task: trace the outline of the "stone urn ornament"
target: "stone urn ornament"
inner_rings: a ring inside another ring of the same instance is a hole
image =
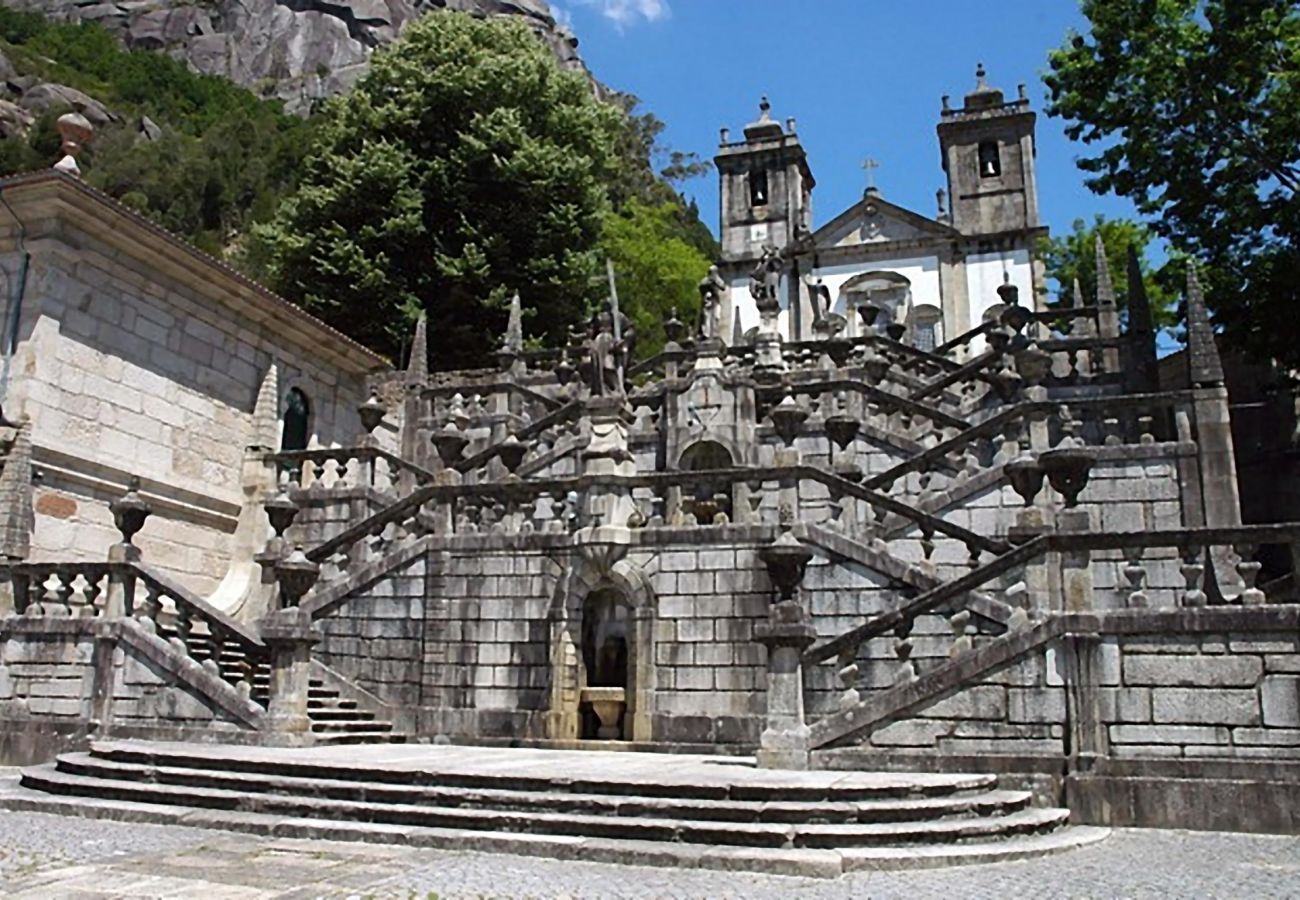
[[[298,606],[302,598],[314,586],[320,575],[320,566],[306,556],[300,545],[285,558],[276,562],[274,568],[276,579],[280,588],[280,603],[282,610]]]
[[[787,447],[792,446],[809,414],[807,410],[802,407],[795,401],[791,392],[787,389],[785,395],[779,403],[770,410],[769,416],[777,433]]]
[[[372,389],[367,400],[357,406],[357,411],[365,433],[370,436],[382,421],[387,411],[385,406],[379,398],[376,391]]]
[[[458,428],[451,422],[431,434],[430,440],[444,466],[451,468],[462,459],[463,452],[470,439]]]
[[[140,480],[138,476],[130,476],[127,493],[115,500],[109,506],[115,525],[122,537],[122,543],[132,545],[134,536],[141,530],[152,511],[150,506],[139,494]]]
[[[65,155],[54,165],[53,169],[75,177],[80,177],[81,173],[76,159],[93,137],[94,129],[90,122],[78,112],[69,112],[59,117],[56,124],[61,140],[61,149]]]

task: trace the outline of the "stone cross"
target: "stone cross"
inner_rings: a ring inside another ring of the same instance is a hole
[[[867,172],[868,189],[875,189],[875,170],[880,167],[880,163],[876,160],[872,158],[866,158],[862,164],[862,168]]]

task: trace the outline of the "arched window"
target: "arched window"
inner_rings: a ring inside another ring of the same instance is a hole
[[[992,140],[981,141],[978,148],[979,172],[981,177],[997,177],[1001,175],[1001,164],[999,147],[997,142]]]
[[[933,352],[940,342],[940,331],[942,316],[939,308],[927,304],[916,307],[913,315],[912,326],[912,337],[913,345],[918,349],[928,352]]]
[[[301,389],[295,387],[289,391],[286,398],[281,441],[281,451],[305,450],[308,446],[310,415],[310,405],[306,395]]]
[[[766,170],[756,170],[749,173],[748,178],[751,206],[762,206],[768,204],[768,178]]]

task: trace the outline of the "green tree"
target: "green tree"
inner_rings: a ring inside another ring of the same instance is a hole
[[[1070,233],[1043,239],[1038,249],[1047,280],[1054,285],[1055,298],[1048,302],[1050,306],[1069,308],[1073,302],[1073,283],[1077,278],[1085,304],[1093,304],[1097,293],[1096,238],[1101,237],[1119,308],[1125,310],[1128,304],[1128,250],[1131,245],[1137,252],[1142,278],[1156,327],[1166,327],[1175,324],[1177,293],[1170,293],[1147,257],[1147,249],[1154,236],[1148,226],[1129,220],[1109,220],[1098,214],[1090,226],[1082,219],[1074,220]]]
[[[651,206],[634,199],[627,203],[621,213],[608,216],[605,222],[601,245],[615,265],[621,308],[637,328],[637,353],[643,357],[658,351],[665,341],[663,325],[675,309],[678,318],[689,327],[694,326],[699,310],[698,283],[708,269],[711,259],[678,235],[680,207],[671,202]]]
[[[1090,35],[1074,35],[1050,55],[1050,113],[1068,120],[1066,135],[1095,149],[1079,161],[1094,192],[1113,192],[1132,199],[1156,233],[1209,266],[1209,297],[1228,340],[1300,367],[1300,344],[1293,339],[1294,310],[1300,301],[1294,272],[1300,271],[1300,204],[1295,196],[1300,174],[1300,14],[1293,0],[1082,0],[1082,10],[1090,24]]]
[[[255,229],[251,258],[259,261],[275,289],[350,335],[394,356],[414,314],[428,310],[433,364],[444,368],[483,363],[503,332],[505,299],[517,288],[538,332],[557,343],[582,316],[598,262],[596,247],[608,203],[605,186],[614,163],[613,140],[620,123],[619,110],[594,98],[585,77],[565,71],[522,22],[449,13],[426,16],[408,27],[399,41],[373,55],[370,71],[352,91],[327,105],[297,190],[284,202],[274,222]]]

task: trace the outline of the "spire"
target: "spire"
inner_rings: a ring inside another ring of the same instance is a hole
[[[740,312],[738,309],[734,311],[732,343],[733,346],[739,346],[744,344],[744,335],[741,322]]]
[[[252,419],[252,432],[250,446],[269,450],[274,448],[278,445],[279,405],[278,367],[276,362],[272,361],[262,379],[255,402]]]
[[[1083,294],[1080,282],[1077,276],[1073,279],[1072,288],[1072,306],[1076,309],[1082,309],[1084,306],[1084,301]]]
[[[1193,387],[1221,385],[1225,380],[1212,326],[1210,322],[1195,262],[1189,259],[1187,278],[1187,337],[1189,372],[1189,380]]]
[[[513,295],[510,302],[508,321],[502,349],[515,354],[521,353],[523,349],[522,316],[521,299],[517,290]]]
[[[1155,336],[1151,310],[1136,248],[1130,243],[1127,249],[1127,282],[1128,344],[1131,356],[1126,372],[1131,386],[1138,391],[1154,391],[1159,389],[1159,378],[1155,352]]]
[[[1116,296],[1103,242],[1099,232],[1095,238],[1096,294],[1098,306],[1114,308],[1116,304]]]
[[[417,320],[409,358],[404,381],[408,387],[422,386],[428,383],[428,374],[427,313],[422,310]]]

